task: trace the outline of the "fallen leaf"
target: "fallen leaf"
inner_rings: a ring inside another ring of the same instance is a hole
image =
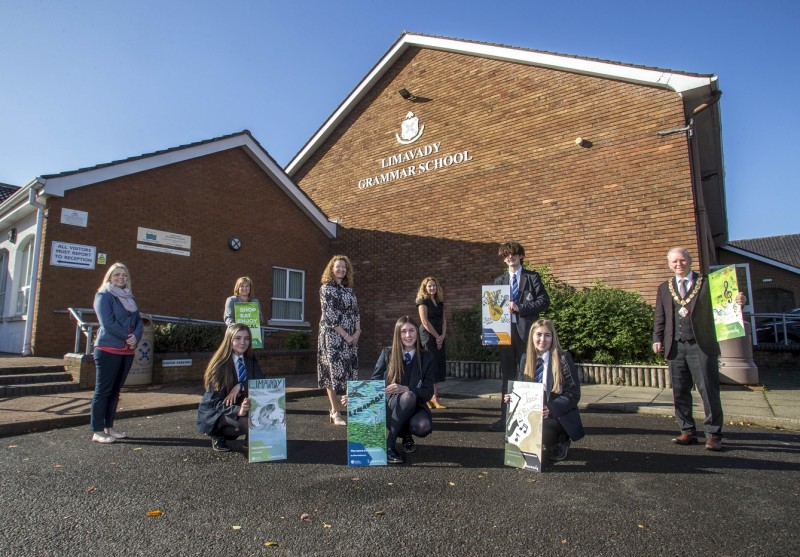
[[[152,510],[146,512],[146,515],[151,517],[162,516],[163,512],[159,510]]]
[[[646,527],[642,524],[637,524],[638,528],[643,529]]]
[[[352,481],[360,481],[360,478],[358,477],[354,477],[353,476]]]
[[[380,511],[376,511],[375,514],[377,516],[383,516],[385,515],[385,511],[381,510]]]
[[[265,548],[266,547],[274,547],[278,546],[278,542],[274,541],[268,541],[264,543]]]
[[[388,482],[388,485],[394,485],[394,483],[392,482]]]
[[[454,486],[457,485],[453,482],[448,482],[448,485],[450,486]]]
[[[311,516],[307,513],[303,513],[299,516],[300,520],[307,523],[311,523],[313,520]]]
[[[85,488],[85,492],[93,492],[97,490],[96,486],[92,486],[86,489]]]
[[[326,528],[330,528],[332,527],[331,524],[328,524],[323,522],[323,527]]]
[[[134,450],[132,451],[138,451],[142,450],[142,447],[137,447],[132,449]]]
[[[17,445],[10,445],[6,448],[16,448],[19,446]]]
[[[232,528],[234,530],[239,530],[243,527],[240,525],[233,525]]]
[[[561,544],[565,545],[569,543],[568,540],[564,539],[562,539],[561,542]]]

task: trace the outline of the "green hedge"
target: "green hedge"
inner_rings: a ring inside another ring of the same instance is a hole
[[[154,326],[154,336],[155,352],[163,353],[178,352],[210,352],[215,351],[223,339],[226,328],[222,325],[206,325],[186,323],[170,323],[166,324],[159,324]]]
[[[592,287],[577,289],[553,276],[548,266],[535,269],[542,277],[551,301],[550,309],[542,315],[554,321],[562,348],[568,350],[578,362],[613,364],[644,364],[663,363],[663,358],[652,353],[652,331],[654,310],[638,293],[612,288],[598,281]],[[451,360],[478,361],[499,361],[498,349],[481,346],[481,305],[471,307],[452,310],[448,330],[447,357]]]

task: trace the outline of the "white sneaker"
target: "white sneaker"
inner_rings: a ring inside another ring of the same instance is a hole
[[[102,432],[95,432],[92,437],[92,441],[98,443],[103,443],[105,444],[109,443],[113,443],[116,439],[112,436]]]
[[[110,436],[114,438],[115,439],[122,439],[127,437],[126,433],[124,432],[119,432],[115,430],[112,428],[106,428],[105,430],[105,434]]]

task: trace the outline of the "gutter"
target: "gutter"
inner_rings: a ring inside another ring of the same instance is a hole
[[[42,235],[43,225],[45,218],[45,205],[39,203],[36,199],[38,191],[35,187],[30,187],[28,194],[28,204],[37,209],[36,228],[34,242],[33,260],[31,264],[32,273],[31,282],[24,333],[22,355],[29,356],[33,354],[32,349],[32,332],[34,321],[34,311],[40,278],[39,264],[42,246]],[[44,188],[44,183],[40,181],[41,187]]]

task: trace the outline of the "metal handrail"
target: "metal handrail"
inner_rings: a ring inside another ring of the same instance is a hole
[[[783,336],[782,344],[789,344],[787,327],[787,323],[800,322],[800,315],[796,314],[780,313],[758,313],[753,315],[756,322],[756,328],[760,328],[766,325],[771,326],[776,340],[779,338],[779,326]],[[763,319],[771,319],[772,323],[764,324]],[[757,344],[755,331],[753,334],[755,344]]]
[[[100,325],[98,321],[90,322],[84,320],[84,314],[96,315],[94,308],[67,308],[66,313],[69,313],[71,319],[76,319],[76,327],[74,351],[76,354],[80,349],[80,339],[82,334],[87,338],[85,352],[85,354],[89,354],[91,347],[91,341],[94,329]],[[218,325],[225,326],[224,321],[218,321],[152,314],[147,314],[143,313],[142,316],[147,318],[154,322],[171,323],[183,323],[207,325]],[[311,329],[304,329],[280,327],[268,326],[261,326],[262,336],[270,336],[274,332],[297,332],[312,333]],[[55,313],[64,313],[64,310],[55,310]]]

